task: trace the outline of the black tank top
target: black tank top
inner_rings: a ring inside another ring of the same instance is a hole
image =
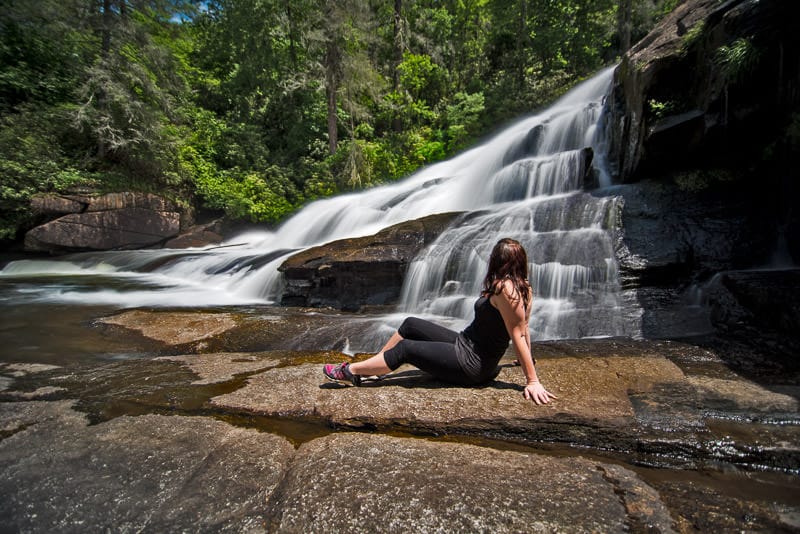
[[[464,334],[473,342],[478,350],[486,356],[495,357],[501,357],[507,348],[510,338],[501,314],[491,303],[488,297],[483,296],[476,301],[474,306],[475,316],[471,324],[464,330]]]

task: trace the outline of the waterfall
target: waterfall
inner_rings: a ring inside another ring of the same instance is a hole
[[[275,302],[280,297],[283,280],[277,269],[290,252],[342,238],[370,235],[390,225],[436,213],[463,212],[463,216],[411,264],[404,287],[401,308],[409,312],[438,315],[466,322],[479,287],[490,248],[502,236],[517,238],[526,247],[531,263],[531,279],[535,290],[533,330],[537,339],[632,334],[624,323],[613,246],[615,197],[595,196],[583,190],[584,147],[594,148],[594,172],[600,184],[608,183],[603,163],[602,107],[614,69],[609,67],[568,93],[544,111],[518,121],[484,143],[443,162],[425,167],[402,181],[356,193],[324,199],[310,203],[273,232],[259,231],[237,236],[220,246],[203,249],[80,253],[53,260],[27,260],[12,262],[0,272],[0,277],[37,277],[42,281],[37,294],[42,299],[135,306],[205,306]],[[69,276],[75,286],[52,283],[55,276]]]
[[[491,249],[500,237],[511,237],[521,242],[528,253],[530,277],[534,292],[531,328],[535,339],[548,339],[619,335],[637,335],[636,313],[626,309],[621,294],[614,248],[616,197],[589,194],[583,190],[584,160],[581,149],[591,146],[596,154],[593,171],[601,184],[609,184],[604,163],[604,131],[597,126],[601,119],[602,102],[611,72],[607,70],[559,101],[550,109],[521,123],[525,127],[504,149],[500,164],[488,170],[484,167],[483,187],[475,195],[484,197],[484,210],[471,212],[447,230],[413,262],[406,277],[402,295],[402,305],[405,312],[460,318],[465,323],[470,319],[475,296],[479,293]]]

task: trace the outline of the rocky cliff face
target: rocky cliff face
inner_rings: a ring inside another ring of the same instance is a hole
[[[739,162],[760,156],[765,144],[783,128],[800,101],[800,35],[796,30],[800,3],[787,1],[717,0],[691,0],[678,7],[624,56],[616,72],[608,104],[611,170],[619,181],[630,182],[666,169],[727,164],[733,160]]]
[[[795,162],[799,143],[790,141],[800,102],[800,34],[795,28],[800,9],[799,2],[778,2],[695,0],[682,4],[624,57],[615,74],[612,90],[607,102],[610,169],[617,182],[626,183],[610,192],[622,196],[617,252],[623,285],[643,309],[642,332],[645,337],[671,337],[694,334],[718,328],[736,332],[752,326],[788,333],[800,330],[793,314],[782,314],[783,320],[759,320],[800,305],[797,292],[784,290],[797,275],[774,269],[796,266],[800,260],[800,219],[791,199],[797,198]],[[772,295],[773,299],[755,298],[755,294]]]

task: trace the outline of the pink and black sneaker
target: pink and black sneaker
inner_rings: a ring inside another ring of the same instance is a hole
[[[355,386],[359,386],[361,383],[361,377],[350,372],[349,367],[349,363],[345,362],[338,365],[330,364],[324,365],[323,372],[328,379],[338,381],[345,381],[350,382]]]

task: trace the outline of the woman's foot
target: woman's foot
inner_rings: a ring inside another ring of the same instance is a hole
[[[345,362],[338,365],[330,364],[325,364],[323,368],[323,372],[327,378],[331,380],[351,382],[354,386],[359,386],[361,383],[361,377],[352,373],[349,369],[349,363]]]

